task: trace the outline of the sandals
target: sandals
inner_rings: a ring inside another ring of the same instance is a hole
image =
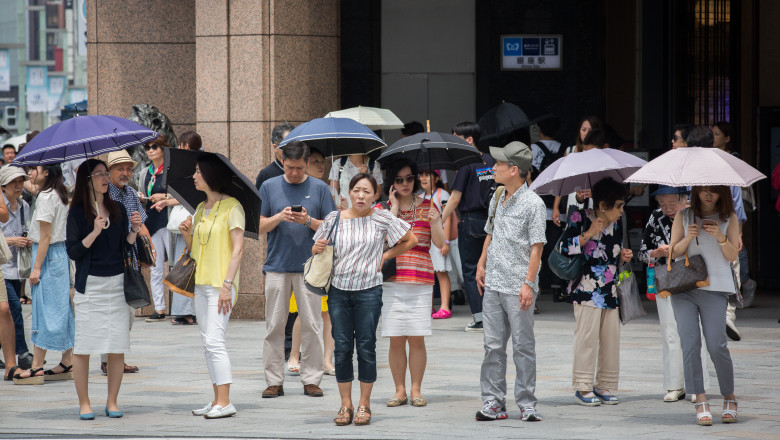
[[[354,424],[359,426],[366,425],[370,424],[371,418],[371,411],[369,407],[363,406],[359,406],[356,414],[354,418]]]
[[[72,370],[73,366],[65,366],[61,361],[58,366],[62,367],[63,371],[58,373],[58,372],[53,371],[53,369],[46,370],[44,373],[44,380],[47,381],[72,380],[73,380],[73,374]]]
[[[452,317],[452,313],[450,311],[442,309],[439,309],[436,313],[432,313],[431,317],[434,319],[447,319]]]
[[[12,367],[11,367],[6,375],[5,374],[4,380],[7,381],[12,381],[16,371],[20,369],[19,368],[18,366],[14,366]]]
[[[709,409],[709,404],[707,400],[703,402],[694,404],[695,408],[706,405],[706,410],[701,412],[697,412],[696,416],[697,420],[697,424],[703,426],[712,426],[712,415]]]
[[[21,295],[19,298],[21,304],[26,304],[24,305],[31,304],[31,299],[25,295]]]
[[[14,374],[13,379],[14,384],[19,385],[42,385],[44,382],[44,375],[38,375],[38,373],[43,371],[43,368],[34,369],[30,368],[32,369],[26,370],[30,373],[28,377],[21,377],[20,374]]]
[[[737,410],[730,409],[730,405],[733,404],[736,406],[738,404],[736,400],[730,400],[724,399],[724,403],[726,404],[726,409],[723,409],[722,413],[722,417],[721,419],[722,423],[735,423],[738,421],[738,417]]]
[[[354,412],[353,408],[341,407],[338,413],[336,418],[334,418],[334,421],[337,426],[343,426],[351,424],[353,420]]]

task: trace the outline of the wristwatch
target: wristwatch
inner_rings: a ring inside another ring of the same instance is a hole
[[[310,226],[312,222],[312,218],[309,214],[307,220],[304,224],[305,227],[310,227]]]
[[[444,242],[447,246],[448,244],[449,246],[450,242],[449,240],[445,240]]]
[[[527,285],[534,291],[536,291],[538,287],[538,281],[534,280],[535,281],[531,281],[527,279],[524,279],[523,283]]]

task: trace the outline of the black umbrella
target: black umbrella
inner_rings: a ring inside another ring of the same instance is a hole
[[[400,139],[385,150],[377,159],[383,167],[396,160],[404,158],[416,163],[422,169],[434,170],[438,169],[457,170],[469,164],[482,162],[480,152],[460,137],[450,134],[435,132],[424,132]]]
[[[480,145],[493,145],[491,143],[511,136],[515,131],[529,127],[532,122],[521,108],[514,104],[502,101],[502,103],[486,112],[477,122],[481,130]],[[500,144],[495,146],[501,147],[505,146]]]
[[[232,182],[225,194],[235,198],[241,203],[246,217],[244,236],[258,240],[261,199],[258,191],[252,182],[242,173],[222,154],[181,149],[165,148],[164,153],[165,168],[163,178],[167,186],[167,191],[175,197],[190,213],[194,213],[197,206],[206,199],[206,194],[196,189],[192,177],[195,171],[198,158],[202,155],[213,155],[219,158],[227,167],[232,174]]]

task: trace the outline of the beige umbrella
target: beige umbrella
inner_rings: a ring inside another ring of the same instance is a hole
[[[398,129],[403,128],[404,124],[391,110],[379,108],[358,106],[351,108],[328,113],[325,117],[330,118],[334,117],[341,118],[346,118],[354,120],[364,125],[372,130],[377,130]]]

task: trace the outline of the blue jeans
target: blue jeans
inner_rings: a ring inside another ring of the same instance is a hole
[[[357,291],[347,291],[331,286],[328,295],[327,303],[332,325],[332,333],[335,343],[334,358],[337,383],[354,381],[353,360],[353,352],[356,347],[358,362],[358,381],[366,383],[372,383],[376,381],[377,374],[376,359],[376,332],[382,307],[382,285],[371,288]]]
[[[482,297],[479,293],[476,282],[476,274],[477,264],[480,258],[485,240],[487,235],[484,230],[487,219],[485,216],[477,214],[463,214],[458,225],[458,245],[460,256],[464,282],[464,286],[472,314],[474,314],[477,321],[481,321],[482,305]]]
[[[21,293],[21,280],[9,280],[5,279],[5,284],[8,296],[9,307],[14,321],[16,341],[16,354],[22,354],[29,351],[26,341],[24,331],[24,324],[22,312],[22,306],[18,295]]]

